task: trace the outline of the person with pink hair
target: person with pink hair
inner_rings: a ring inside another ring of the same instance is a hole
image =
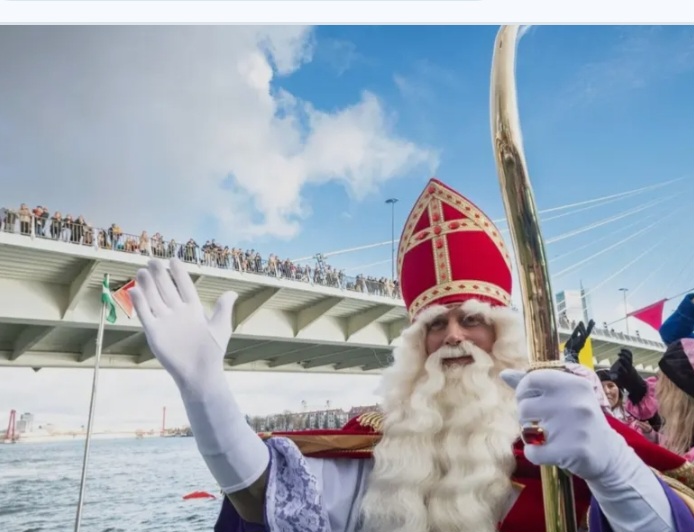
[[[622,356],[612,367],[617,373],[616,381],[629,391],[629,397],[625,402],[625,410],[636,419],[653,419],[657,417],[662,424],[655,435],[655,440],[670,451],[681,455],[690,461],[694,461],[694,338],[682,338],[670,344],[659,362],[659,372],[656,376],[643,379],[637,373],[629,357]]]
[[[626,412],[637,420],[646,421],[657,431],[652,437],[670,451],[680,454],[690,461],[694,460],[694,294],[687,294],[675,310],[660,327],[659,332],[667,347],[659,363],[659,371],[657,375],[643,379],[634,368],[631,352],[625,349],[620,352],[617,359],[610,371],[616,375],[615,381],[619,387],[628,391],[628,397],[624,403]]]

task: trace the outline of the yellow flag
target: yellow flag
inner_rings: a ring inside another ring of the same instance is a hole
[[[590,369],[594,371],[594,359],[592,345],[592,341],[589,337],[579,354],[579,362]]]
[[[579,353],[578,358],[580,364],[594,371],[593,353],[592,344],[591,338],[588,338],[584,346]],[[565,346],[565,342],[560,345],[560,350],[563,351]]]

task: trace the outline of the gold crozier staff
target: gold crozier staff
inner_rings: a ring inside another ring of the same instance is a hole
[[[504,204],[516,257],[522,295],[525,326],[532,368],[561,367],[558,330],[556,325],[553,300],[546,257],[532,190],[525,162],[517,104],[515,76],[515,58],[520,26],[503,26],[497,34],[492,65],[491,88],[491,124],[493,145]],[[542,466],[541,471],[546,527],[547,532],[576,532],[577,528],[571,479],[569,474],[552,466]],[[524,440],[530,437],[544,437],[541,427],[523,427]]]

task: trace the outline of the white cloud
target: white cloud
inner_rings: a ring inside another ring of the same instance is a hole
[[[142,227],[182,239],[202,223],[203,215],[220,226],[219,237],[238,240],[265,235],[288,238],[297,234],[302,220],[311,212],[302,195],[306,186],[331,181],[341,182],[356,200],[374,191],[380,183],[419,168],[424,175],[437,165],[436,154],[397,135],[393,117],[374,93],[365,92],[349,106],[325,111],[275,85],[312,58],[317,45],[311,29],[291,26],[247,27],[82,26],[38,27],[5,26],[0,31],[0,71],[0,167],[4,176],[3,201],[42,203],[49,208],[85,215],[90,222],[103,226],[117,220],[126,231],[138,233]]]

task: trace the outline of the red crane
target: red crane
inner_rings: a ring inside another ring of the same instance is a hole
[[[16,422],[16,411],[11,409],[8,426],[5,435],[5,441],[14,442],[17,440],[16,429],[15,430]]]

